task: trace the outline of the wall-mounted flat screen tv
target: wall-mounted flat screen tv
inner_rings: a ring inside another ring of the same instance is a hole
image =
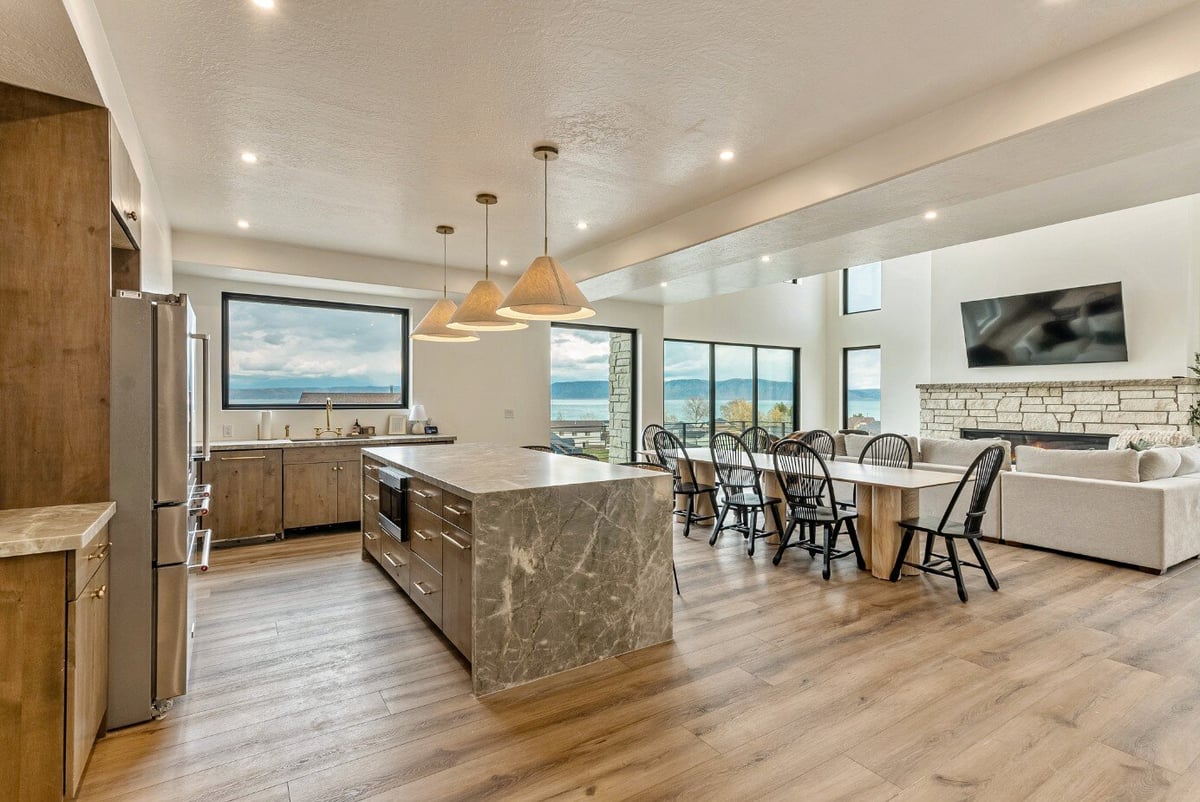
[[[1127,361],[1128,357],[1121,282],[963,302],[961,308],[969,367],[1017,366],[1053,364],[1113,362]]]

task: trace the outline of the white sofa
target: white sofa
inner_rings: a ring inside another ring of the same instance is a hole
[[[1113,561],[1161,572],[1200,553],[1200,458],[1200,447],[1156,448],[1141,452],[1128,449],[1105,451],[1057,451],[1018,446],[1016,470],[1001,476],[1002,528],[1006,542],[1036,546]]]

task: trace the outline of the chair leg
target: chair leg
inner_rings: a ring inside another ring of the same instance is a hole
[[[999,584],[984,554],[981,546],[975,538],[969,538],[968,542],[975,556],[987,579],[990,588],[994,591],[999,590]]]
[[[822,575],[824,580],[828,581],[831,575],[831,543],[833,536],[833,526],[827,523],[824,527],[823,560]]]
[[[842,521],[838,520],[835,525],[833,531],[831,543],[831,548],[836,551],[842,527]]]
[[[747,512],[748,521],[747,534],[748,543],[747,552],[750,557],[754,556],[757,525],[758,509],[748,509]]]
[[[713,528],[709,543],[713,547],[724,526],[724,522],[729,510],[729,505],[726,503],[720,507],[719,514]]]
[[[677,595],[681,595],[676,566],[674,560],[672,560],[672,566],[674,581],[675,586]]]
[[[797,525],[796,519],[793,519],[780,537],[780,545],[773,559],[773,564],[777,566],[780,562],[784,552]]]
[[[944,537],[944,539],[957,587],[958,595],[962,602],[967,602],[968,597],[963,578],[961,566],[957,552],[957,548],[953,540],[948,537]]]
[[[905,529],[895,563],[892,569],[890,577],[890,581],[895,582],[899,580],[903,564],[915,533],[913,529]]]
[[[848,535],[850,539],[855,553],[857,565],[860,570],[867,570],[858,537],[856,526],[853,519],[847,519],[846,522]]]
[[[927,533],[924,553],[923,564],[927,565],[932,562],[933,549],[936,536],[932,533]]]
[[[815,545],[816,543],[816,524],[809,524],[808,526],[807,539],[810,544]],[[810,549],[809,551],[810,559],[815,560],[815,552]]]
[[[775,527],[776,534],[781,537],[783,533],[784,529],[783,521],[779,509],[779,504],[771,504],[771,510]]]
[[[695,497],[693,494],[689,494],[687,498],[687,506],[685,516],[685,523],[684,538],[690,538],[690,528],[694,515],[694,507]]]

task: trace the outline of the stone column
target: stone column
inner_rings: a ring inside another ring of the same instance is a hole
[[[612,332],[610,336],[609,371],[609,400],[608,443],[610,462],[629,461],[631,438],[637,435],[632,431],[633,421],[632,397],[633,393],[632,383],[635,379],[632,374],[632,335],[621,332]]]

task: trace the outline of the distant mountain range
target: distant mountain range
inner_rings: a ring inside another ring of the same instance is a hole
[[[609,384],[605,381],[570,381],[551,383],[551,399],[606,399],[609,395]],[[685,400],[691,398],[708,398],[708,381],[696,379],[675,379],[664,382],[664,400]],[[719,380],[715,387],[717,399],[751,399],[753,394],[753,380],[746,378]],[[792,393],[792,383],[760,380],[759,385],[759,397],[764,400],[790,400]]]

